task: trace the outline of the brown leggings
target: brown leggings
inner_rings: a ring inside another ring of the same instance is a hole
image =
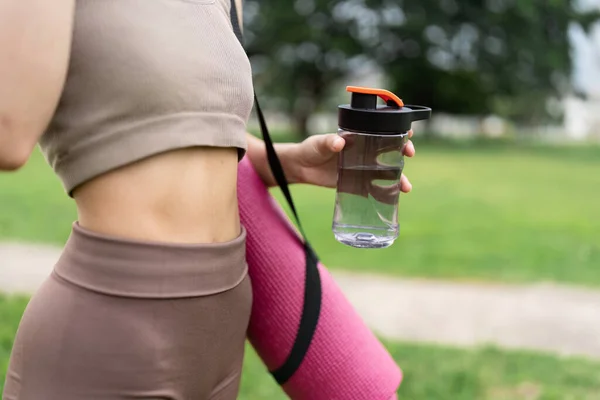
[[[252,296],[245,258],[245,229],[235,241],[220,244],[182,245],[143,242],[113,238],[90,232],[74,224],[73,231],[53,272],[31,300],[20,323],[10,361],[3,400],[101,400],[136,399],[191,400],[228,400],[237,398],[244,351],[245,337],[251,309]]]

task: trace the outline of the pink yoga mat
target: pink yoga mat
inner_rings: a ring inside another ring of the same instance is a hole
[[[305,259],[302,242],[281,208],[271,196],[248,160],[240,161],[238,176],[238,187],[241,218],[247,232],[247,259],[254,292],[254,300],[248,335],[249,340],[269,370],[274,370],[286,360],[296,336],[302,307],[305,275]],[[402,373],[380,341],[376,338],[353,308],[324,266],[319,265],[323,291],[321,315],[312,344],[301,366],[295,374],[283,387],[288,396],[295,400],[387,400],[394,397],[402,378]]]

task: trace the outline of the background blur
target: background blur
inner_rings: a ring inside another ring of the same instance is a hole
[[[304,135],[335,128],[335,105],[347,100],[342,88],[349,84],[377,85],[391,89],[410,103],[430,105],[437,113],[426,132],[447,135],[478,136],[534,136],[581,139],[598,138],[594,107],[600,94],[600,54],[598,26],[594,24],[598,16],[597,1],[489,0],[483,1],[427,0],[416,2],[392,0],[298,0],[291,3],[272,0],[248,0],[245,8],[246,42],[253,63],[258,91],[270,100],[271,108],[280,111],[280,127]]]
[[[374,86],[392,90],[407,103],[433,107],[433,120],[415,126],[416,157],[405,164],[414,189],[400,200],[401,235],[395,246],[384,250],[355,250],[336,243],[331,231],[334,191],[298,185],[292,190],[308,235],[325,264],[329,266],[369,324],[381,335],[406,375],[399,393],[402,399],[600,399],[600,23],[600,1],[542,0],[246,0],[244,16],[246,43],[255,74],[255,86],[274,135],[281,141],[299,141],[311,134],[337,131],[336,105],[349,102],[346,85]],[[0,249],[0,285],[9,272],[7,260],[26,256],[64,244],[76,215],[74,207],[38,152],[20,172],[0,175]],[[13,336],[28,297],[0,294],[0,392]],[[279,399],[284,398],[250,349],[241,399]],[[259,132],[254,118],[249,129]]]

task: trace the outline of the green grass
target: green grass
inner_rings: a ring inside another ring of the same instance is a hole
[[[17,172],[7,173],[0,173],[0,240],[21,240],[37,242],[45,242],[57,244],[63,244],[68,236],[71,228],[71,224],[76,218],[77,214],[72,200],[68,198],[59,181],[45,161],[39,151],[35,151],[27,165]]]
[[[468,350],[402,343],[385,343],[405,374],[404,381],[399,392],[401,400],[435,400],[439,399],[458,400],[571,400],[600,400],[600,364],[573,358],[560,359],[555,357],[523,352],[504,352],[491,348],[483,348]],[[268,374],[256,354],[248,346],[241,391],[240,400],[282,400],[286,398]],[[12,341],[28,299],[0,296],[0,394],[3,387]]]
[[[475,142],[433,143],[422,141],[416,137],[417,156],[408,162],[405,171],[415,187],[410,195],[401,195],[400,206],[401,235],[394,247],[382,250],[357,250],[338,244],[331,233],[334,194],[332,190],[303,186],[293,187],[293,193],[310,239],[324,262],[332,267],[371,272],[382,272],[401,275],[462,280],[475,279],[514,282],[548,280],[600,286],[600,147],[566,146],[562,148],[527,144]],[[15,239],[63,244],[68,234],[71,223],[76,217],[75,209],[44,160],[37,153],[23,170],[13,174],[0,174],[0,239]],[[272,191],[280,199],[279,190]]]
[[[334,241],[330,228],[335,194],[332,190],[310,187],[294,187],[293,193],[309,237],[326,265],[359,271],[383,272],[401,275],[463,280],[480,279],[497,281],[520,282],[547,280],[592,285],[600,284],[600,147],[564,148],[533,146],[459,144],[427,145],[419,147],[417,142],[417,156],[408,162],[405,171],[413,183],[413,193],[401,195],[400,206],[401,235],[393,247],[381,250],[350,249]],[[282,197],[276,189],[275,195],[282,201]]]
[[[295,187],[293,192],[310,239],[327,265],[360,271],[384,272],[401,275],[462,280],[479,279],[514,282],[546,280],[592,285],[600,285],[600,147],[575,147],[517,146],[509,144],[494,145],[471,143],[439,144],[419,146],[417,141],[417,156],[408,162],[405,171],[413,183],[413,193],[401,195],[400,206],[401,235],[395,245],[385,250],[368,250],[347,248],[334,240],[330,229],[335,193],[331,190],[309,187]],[[282,197],[274,191],[281,202]]]

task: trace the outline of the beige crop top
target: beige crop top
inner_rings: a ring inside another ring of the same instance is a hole
[[[52,120],[40,141],[40,148],[70,195],[74,188],[90,179],[114,169],[155,154],[174,149],[195,146],[237,147],[242,156],[246,149],[246,125],[253,105],[253,92],[251,66],[245,52],[234,34],[230,20],[230,0],[77,0],[74,32],[68,75],[59,105]]]

